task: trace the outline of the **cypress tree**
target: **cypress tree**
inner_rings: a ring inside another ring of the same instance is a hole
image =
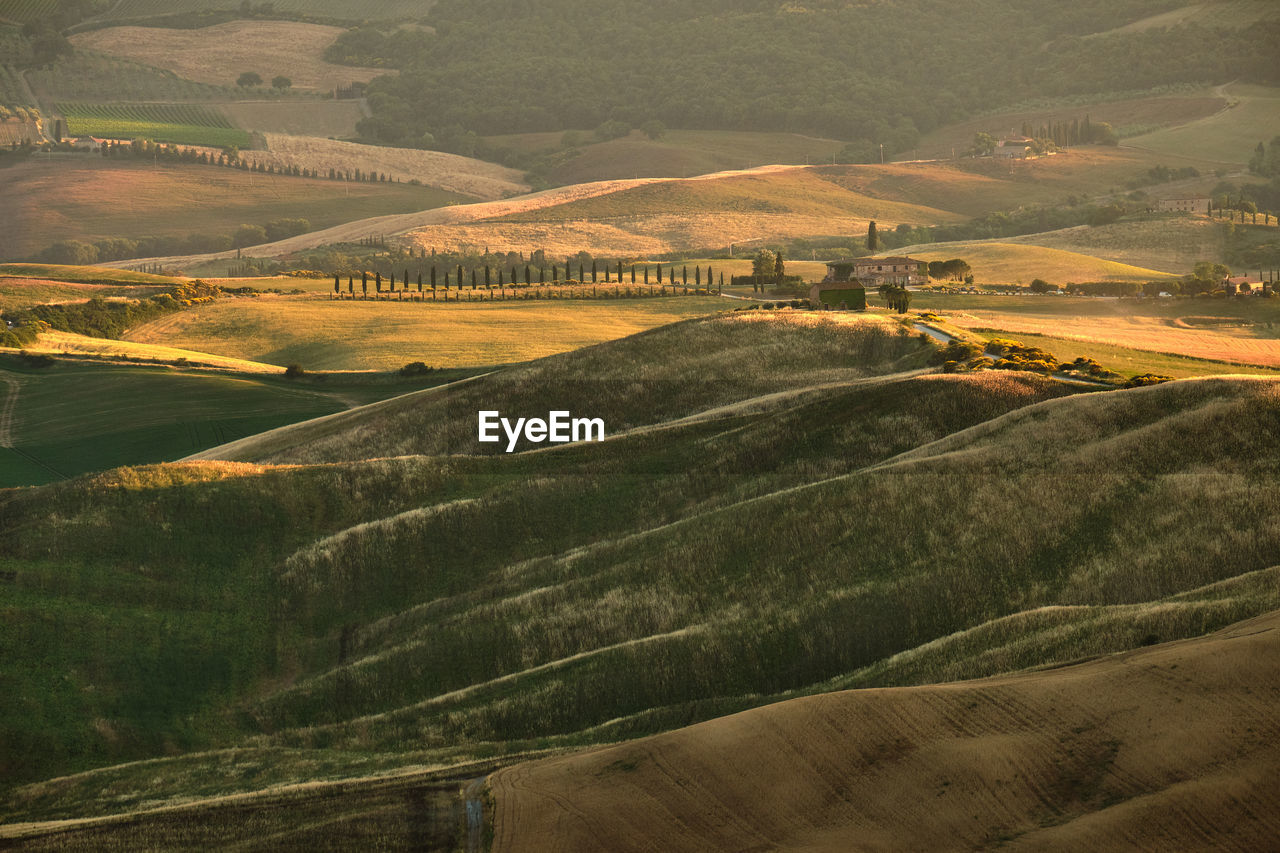
[[[687,286],[688,282],[687,265],[682,266],[682,279],[683,285]]]
[[[636,272],[633,264],[630,269],[630,278],[631,284],[636,284]]]
[[[348,290],[349,294],[353,294],[354,290],[353,281],[353,277],[349,275],[348,284]]]
[[[471,271],[471,289],[474,290],[477,288],[477,273],[474,267]]]
[[[484,280],[486,288],[491,287],[491,271],[489,265],[486,264],[484,268]]]
[[[695,286],[700,287],[701,283],[701,275],[700,266],[695,266]]]
[[[382,286],[382,278],[379,270],[375,274],[375,282],[376,292],[380,293]]]
[[[643,276],[644,280],[644,284],[649,285],[649,271],[646,263],[644,267],[644,274]]]
[[[527,284],[531,282],[531,270],[530,266],[526,264],[524,270],[525,280]]]
[[[421,269],[419,269],[417,273],[417,289],[420,294],[423,290],[423,282]]]
[[[436,291],[437,281],[437,268],[433,265],[430,269],[429,279],[432,291]]]
[[[597,278],[597,262],[593,259],[591,271],[592,277],[592,282],[596,284]]]
[[[878,251],[879,247],[879,243],[876,223],[873,219],[869,224],[867,234],[866,246],[868,251],[873,253]]]
[[[545,272],[546,274],[545,267],[539,266],[539,283],[543,285],[546,281]]]
[[[340,276],[335,272],[334,279],[334,290],[335,294],[340,292]]]

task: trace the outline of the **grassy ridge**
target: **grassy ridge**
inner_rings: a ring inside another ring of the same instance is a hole
[[[0,497],[12,526],[0,534],[0,563],[17,578],[0,589],[13,643],[5,676],[22,702],[0,707],[6,777],[18,781],[180,749],[247,746],[233,755],[180,758],[8,791],[6,819],[110,810],[200,791],[246,790],[281,781],[393,766],[408,745],[416,762],[593,742],[666,729],[782,697],[842,684],[897,684],[987,674],[1200,633],[1279,605],[1270,575],[1280,541],[1273,490],[1274,382],[1206,380],[1095,394],[1028,374],[918,375],[909,369],[925,344],[871,321],[843,325],[766,313],[691,322],[356,413],[309,448],[273,452],[339,460],[440,448],[452,454],[285,468],[225,463],[134,469]],[[615,439],[545,452],[482,456],[462,445],[480,402],[518,414],[577,404],[575,393],[599,402]],[[611,365],[593,386],[583,377]]]

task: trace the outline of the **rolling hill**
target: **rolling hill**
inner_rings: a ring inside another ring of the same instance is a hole
[[[0,192],[12,200],[0,215],[0,259],[31,257],[57,240],[90,240],[112,237],[136,239],[146,236],[183,237],[232,234],[240,224],[261,224],[277,218],[305,218],[318,229],[369,216],[423,210],[468,198],[432,188],[383,183],[344,183],[325,180],[261,174],[213,166],[109,160],[98,156],[61,154],[53,160],[34,159],[0,170]]]
[[[1101,393],[1028,373],[943,374],[922,370],[933,346],[895,323],[873,318],[753,311],[685,322],[273,432],[204,455],[253,461],[199,461],[126,469],[42,488],[0,492],[8,525],[0,534],[7,682],[0,713],[3,823],[124,813],[287,783],[358,777],[607,743],[673,729],[783,699],[853,688],[903,686],[984,677],[1203,634],[1280,607],[1273,569],[1280,535],[1272,492],[1275,380],[1220,378]],[[525,416],[561,407],[606,419],[607,441],[506,454],[474,441],[477,406]],[[1072,815],[1101,788],[1044,789],[1045,806]],[[303,829],[275,812],[279,832]]]
[[[395,235],[400,243],[441,251],[487,246],[493,251],[545,249],[549,254],[571,254],[583,249],[601,255],[642,257],[743,243],[801,238],[832,238],[865,233],[867,221],[875,218],[881,226],[956,223],[992,212],[1109,194],[1156,163],[1152,154],[1135,150],[1091,147],[1011,166],[991,162],[915,163],[857,166],[772,166],[679,179],[649,178],[603,181],[574,185],[491,202],[454,206],[418,213],[359,220],[251,249],[255,257],[278,257],[309,248],[372,236]],[[179,267],[228,256],[228,252],[152,260]]]
[[[856,691],[788,701],[628,744],[518,765],[491,777],[495,811],[494,851],[540,849],[641,851],[921,849],[954,850],[1184,849],[1203,845],[1221,849],[1263,848],[1280,833],[1276,742],[1263,734],[1276,728],[1280,614],[1272,612],[1205,637],[1017,676],[929,687]]]

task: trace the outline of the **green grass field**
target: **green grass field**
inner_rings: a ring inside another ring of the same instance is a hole
[[[126,337],[131,341],[177,347],[283,365],[296,362],[312,370],[395,369],[415,360],[437,367],[481,366],[519,362],[610,340],[678,320],[732,307],[716,297],[678,297],[643,299],[460,303],[332,301],[315,297],[262,297],[251,299],[227,299],[133,329]]]
[[[171,460],[223,443],[290,423],[346,409],[354,403],[371,402],[455,375],[441,372],[435,379],[370,381],[359,377],[294,382],[275,377],[61,361],[50,367],[28,368],[12,357],[0,356],[0,377],[18,382],[18,394],[10,427],[12,447],[1,447],[0,488],[49,482],[113,467]],[[0,394],[12,393],[9,385],[0,384]]]
[[[248,147],[251,142],[249,133],[234,127],[224,115],[205,107],[181,104],[165,105],[134,105],[71,103],[59,103],[58,108],[66,120],[68,136],[93,136],[114,139],[149,139],[154,141],[215,147]]]

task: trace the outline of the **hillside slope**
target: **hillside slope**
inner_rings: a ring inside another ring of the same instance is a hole
[[[1273,612],[1200,639],[1177,642],[1068,667],[996,679],[916,688],[863,690],[792,700],[631,743],[507,768],[490,778],[497,810],[494,850],[733,851],[752,848],[785,851],[908,850],[1265,849],[1280,833],[1280,746],[1271,735],[1280,724],[1280,613]]]

